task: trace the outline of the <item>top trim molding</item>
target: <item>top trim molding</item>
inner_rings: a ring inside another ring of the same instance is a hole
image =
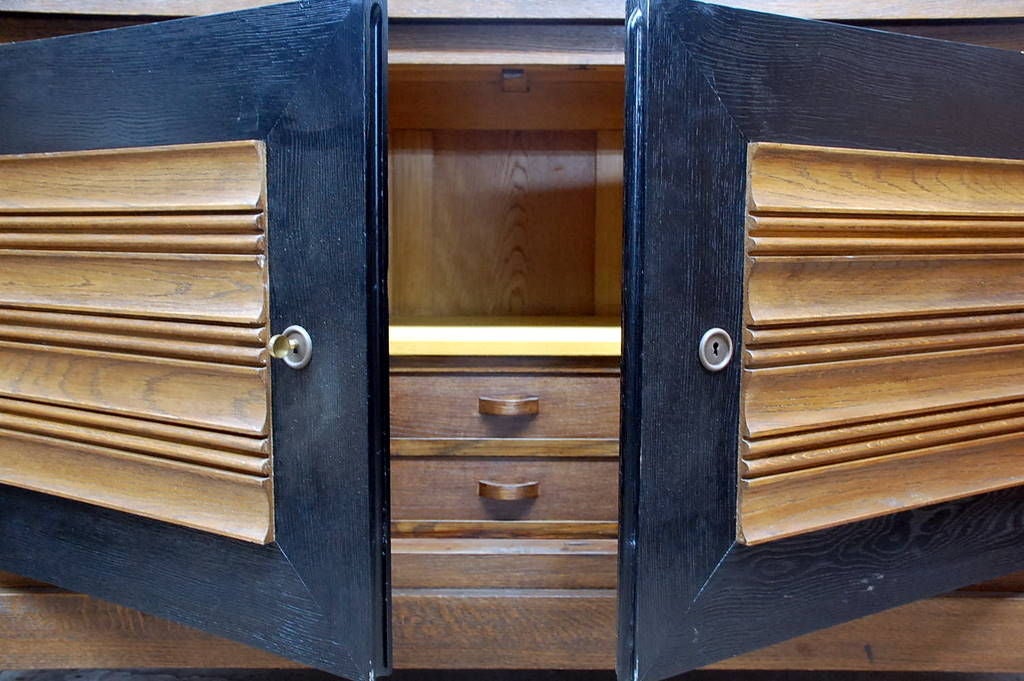
[[[938,20],[1024,18],[1024,9],[1019,0],[975,0],[963,3],[954,3],[947,0],[863,0],[855,4],[844,0],[721,0],[718,5],[811,19],[872,21],[933,19]],[[620,0],[498,0],[483,3],[471,0],[389,0],[389,17],[393,20],[425,19],[462,20],[526,20],[620,22],[624,20],[624,3]],[[231,11],[272,4],[278,0],[0,0],[0,11],[15,12],[142,16],[186,16]]]

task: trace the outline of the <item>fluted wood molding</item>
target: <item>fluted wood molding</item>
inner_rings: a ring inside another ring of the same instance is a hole
[[[743,349],[742,409],[738,529],[741,540],[753,544],[1024,483],[1019,454],[1024,443],[1024,220],[1024,161],[758,143],[749,147],[746,291]]]
[[[265,154],[260,142],[235,142],[0,157],[0,375],[0,482],[256,542],[273,538],[272,474],[267,350],[269,297],[266,262]]]

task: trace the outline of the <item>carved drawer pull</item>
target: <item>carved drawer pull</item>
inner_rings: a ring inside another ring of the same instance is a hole
[[[480,396],[479,401],[479,413],[483,415],[502,416],[531,416],[539,414],[540,409],[538,396],[518,396],[494,397]]]
[[[503,483],[484,480],[479,480],[478,485],[478,495],[483,498],[494,500],[509,501],[529,499],[539,498],[539,490],[540,482],[532,481],[520,483]]]

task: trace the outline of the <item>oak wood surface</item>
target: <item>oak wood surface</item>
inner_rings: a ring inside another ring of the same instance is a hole
[[[498,456],[506,458],[515,457],[603,458],[618,458],[618,440],[612,437],[571,439],[565,438],[393,438],[391,442],[391,455],[397,457],[479,457]]]
[[[392,165],[398,174],[392,184],[392,313],[397,316],[524,315],[588,315],[594,313],[594,249],[595,135],[588,132],[432,131],[427,138],[422,132],[398,133],[392,139]],[[399,178],[414,180],[407,196]]]
[[[622,289],[623,191],[623,132],[619,129],[598,131],[596,143],[595,176],[595,276],[594,293],[596,314],[619,317],[621,310]]]
[[[1020,242],[1019,194],[1024,185],[1024,162],[1008,160],[755,143],[748,152],[747,284],[738,532],[744,542],[754,544],[900,510],[1022,484],[1024,478],[1017,474],[1021,425],[1017,374],[1022,339],[1017,288],[1024,271]]]
[[[599,70],[594,74],[576,69],[554,69],[562,78],[545,78],[528,66],[524,71],[530,83],[528,92],[504,92],[500,66],[491,67],[484,78],[454,79],[445,76],[444,67],[430,79],[407,80],[400,77],[401,66],[389,70],[396,75],[389,92],[389,120],[392,130],[507,131],[547,131],[548,138],[554,140],[566,133],[569,140],[579,139],[570,133],[620,129],[622,125],[623,87],[621,76],[615,78],[616,70]],[[420,72],[437,68],[428,65],[414,70]]]
[[[393,66],[425,65],[562,66],[617,69],[620,82],[624,57],[624,30],[619,22],[576,22],[551,25],[510,17],[513,21],[485,24],[463,20],[470,17],[465,13],[427,22],[405,23],[400,20],[391,23],[389,39],[389,63]],[[936,20],[949,11],[949,4],[937,4],[929,9],[928,21],[860,20],[865,26],[917,35],[1015,50],[1024,49],[1024,20],[1009,18],[958,20]],[[0,23],[0,42],[25,40],[135,25],[165,18],[138,14],[99,15],[8,12]],[[470,12],[479,11],[479,4],[465,7]]]
[[[509,24],[459,22],[454,21],[415,23],[393,23],[390,28],[389,65],[422,65],[426,64],[519,66],[532,65],[601,66],[621,66],[624,60],[624,34],[621,26],[614,24],[539,24],[532,22]]]
[[[569,460],[516,458],[477,459],[473,458],[441,459],[396,457],[392,462],[391,477],[392,515],[396,521],[427,520],[576,521],[615,521],[617,517],[618,462],[612,459],[573,459]],[[539,483],[539,495],[518,500],[502,500],[477,493],[481,481],[502,484]]]
[[[396,438],[424,437],[457,438],[477,437],[486,438],[615,438],[618,430],[618,377],[614,375],[581,376],[529,375],[419,375],[395,374],[391,380],[391,433]],[[538,397],[541,407],[537,415],[523,417],[492,416],[479,413],[478,400],[483,396],[524,394]]]
[[[615,592],[605,589],[477,589],[469,590],[397,589],[394,595],[395,629],[395,665],[399,668],[539,668],[608,669],[613,665]],[[767,648],[715,665],[724,669],[829,669],[906,671],[1021,672],[1024,668],[1018,644],[1024,615],[1024,599],[1018,597],[954,595],[926,600]],[[287,660],[175,624],[77,594],[20,588],[0,590],[0,658],[7,669],[183,667],[224,668],[279,668],[295,666]]]
[[[95,212],[99,213],[261,211],[265,204],[265,163],[263,145],[250,141],[242,141],[127,149],[110,149],[65,153],[19,154],[0,156],[0,180],[4,189],[0,199],[0,213],[24,215],[34,213],[69,213],[82,216]]]
[[[883,30],[950,41],[982,45],[1003,49],[1019,51],[1024,50],[1024,22],[1018,17],[991,21],[980,20],[962,21],[912,21],[908,22],[890,21],[875,26]]]
[[[5,274],[0,290],[0,475],[4,483],[261,543],[273,539],[269,396],[266,350],[268,293],[265,257],[265,153],[261,142],[239,142],[0,156],[0,262]]]
[[[819,19],[901,19],[1015,17],[1021,15],[1020,7],[1011,0],[980,0],[967,4],[953,4],[932,0],[868,0],[853,6],[840,0],[722,0],[721,4],[760,11]],[[523,19],[621,21],[624,16],[623,6],[613,0],[588,0],[584,2],[536,0],[501,0],[484,4],[462,0],[393,0],[389,5],[389,16],[393,19]],[[0,6],[0,10],[12,11],[123,15],[181,16],[226,11],[271,4],[271,0],[136,0],[129,2],[122,0],[5,0]]]
[[[394,587],[406,589],[456,589],[469,588],[502,589],[614,589],[616,585],[616,541],[607,539],[554,540],[550,539],[401,538],[395,540],[392,551]],[[981,592],[1015,595],[1024,592],[1024,572],[1020,572],[964,588],[961,593]],[[0,588],[12,591],[20,587],[54,588],[41,582],[10,573],[0,572]]]
[[[478,401],[478,410],[481,415],[518,417],[527,416],[534,416],[540,413],[540,398],[536,396],[523,395],[498,396],[479,396]]]
[[[606,539],[552,540],[548,539],[396,539],[393,546],[393,584],[395,588],[430,588],[457,589],[461,588],[564,589],[614,589],[616,584],[615,540]]]
[[[618,523],[613,521],[591,520],[475,520],[423,519],[419,520],[396,520],[391,523],[392,536],[396,538],[439,538],[460,539],[477,538],[500,539],[559,539],[582,540],[612,539],[618,536]]]
[[[359,0],[326,1],[281,4],[231,16],[218,15],[0,47],[0,78],[5,106],[0,107],[0,149],[6,153],[45,152],[253,139],[266,145],[268,249],[274,330],[301,323],[316,341],[317,357],[302,372],[274,369],[275,517],[278,531],[272,544],[264,546],[1,484],[2,565],[300,659],[351,679],[377,678],[390,667],[386,627],[386,516],[377,512],[383,499],[385,413],[387,360],[381,237],[385,216],[380,204],[384,146],[383,22],[377,5]]]
[[[483,499],[495,501],[521,501],[535,499],[540,496],[540,485],[539,481],[515,482],[505,482],[489,480],[478,480],[478,495]]]
[[[937,154],[1020,158],[1022,137],[1015,117],[1022,91],[1020,54],[734,10],[682,0],[629,3],[627,66],[627,263],[625,305],[622,563],[620,597],[620,674],[655,681],[728,656],[1016,569],[1021,565],[1019,521],[1024,508],[1019,487],[879,517],[757,546],[736,543],[736,497],[739,443],[740,361],[713,375],[679,354],[715,325],[739,339],[743,329],[744,230],[749,142],[766,141]],[[840,401],[856,384],[832,384],[825,388]],[[852,300],[861,281],[848,275],[844,285]],[[806,289],[792,282],[791,296],[815,297]]]

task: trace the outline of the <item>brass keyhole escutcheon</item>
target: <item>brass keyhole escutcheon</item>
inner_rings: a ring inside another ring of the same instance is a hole
[[[312,352],[312,340],[307,331],[302,326],[294,325],[285,329],[282,333],[272,336],[268,343],[268,350],[272,357],[279,359],[293,369],[301,369],[308,365]]]

